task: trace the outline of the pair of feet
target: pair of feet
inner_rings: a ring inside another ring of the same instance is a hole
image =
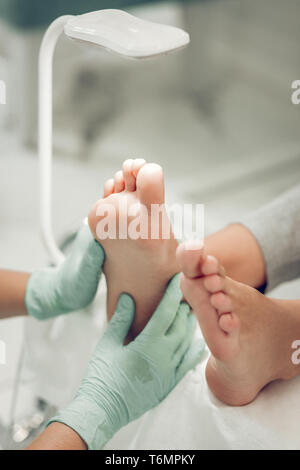
[[[124,291],[132,295],[136,302],[136,316],[128,339],[134,338],[145,326],[162,297],[170,278],[179,271],[183,271],[181,285],[184,296],[196,315],[211,353],[206,370],[207,381],[213,393],[222,401],[231,405],[243,405],[252,401],[266,384],[277,379],[288,379],[298,374],[299,370],[291,361],[291,345],[295,338],[295,326],[300,324],[295,311],[298,306],[282,301],[269,299],[252,288],[228,278],[216,259],[206,255],[203,247],[199,246],[198,250],[185,244],[179,246],[173,235],[168,239],[164,239],[160,236],[156,239],[131,238],[117,239],[104,238],[103,227],[99,230],[99,223],[109,218],[104,209],[108,204],[115,208],[114,217],[118,214],[117,221],[126,219],[130,223],[132,217],[130,208],[134,208],[135,218],[140,215],[140,223],[145,217],[150,232],[154,223],[150,216],[150,209],[147,214],[141,208],[151,209],[152,204],[164,205],[164,179],[161,167],[155,164],[147,164],[143,159],[125,160],[122,170],[116,173],[114,178],[106,182],[104,189],[104,197],[96,203],[89,215],[89,224],[94,237],[99,240],[106,252],[106,260],[104,268],[108,288],[107,305],[108,319],[113,315],[119,295]],[[157,223],[160,225],[168,217],[164,211]],[[155,232],[161,234],[161,226]]]

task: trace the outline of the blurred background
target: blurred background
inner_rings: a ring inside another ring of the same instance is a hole
[[[125,158],[141,157],[161,164],[165,169],[168,202],[205,203],[207,234],[259,207],[299,181],[300,173],[300,107],[291,103],[291,83],[300,77],[300,2],[295,0],[202,0],[169,2],[133,0],[45,0],[0,0],[0,80],[5,80],[7,89],[6,105],[0,105],[0,253],[1,267],[28,271],[47,265],[50,261],[39,239],[38,216],[37,104],[37,62],[39,46],[45,29],[53,19],[62,14],[74,14],[105,8],[122,8],[142,18],[180,26],[191,34],[191,45],[180,53],[163,58],[144,62],[125,61],[119,57],[82,48],[64,38],[60,40],[55,58],[54,87],[54,220],[57,239],[63,242],[78,226],[95,200],[101,196],[103,183],[117,171]],[[33,366],[20,374],[26,344],[40,341],[39,330],[26,327],[27,321],[19,319],[1,322],[0,339],[7,344],[7,366],[0,366],[0,447],[13,448],[24,447],[26,440],[45,418],[51,399],[35,392],[32,385],[39,370]],[[273,295],[296,299],[300,284],[296,282],[280,287]],[[43,371],[47,374],[46,360]]]

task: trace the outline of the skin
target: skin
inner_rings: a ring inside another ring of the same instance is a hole
[[[166,269],[171,266],[174,274],[177,270],[183,270],[182,287],[184,297],[190,304],[196,314],[212,355],[208,363],[206,373],[208,384],[215,395],[221,400],[231,405],[242,405],[251,402],[266,384],[277,379],[289,379],[298,374],[300,368],[294,366],[291,361],[291,345],[299,330],[299,302],[291,302],[268,299],[253,288],[263,286],[267,280],[263,255],[256,240],[249,230],[238,224],[234,224],[205,239],[206,252],[213,256],[207,256],[201,244],[196,251],[194,241],[192,249],[188,242],[180,246],[177,251],[177,266],[174,262],[174,249],[176,245],[171,239],[167,244],[160,240],[102,240],[98,238],[108,254],[108,260],[104,268],[108,286],[108,317],[112,315],[119,293],[124,289],[136,299],[138,307],[147,298],[146,309],[138,308],[133,329],[130,333],[133,337],[145,326],[153,309],[153,300],[159,303],[162,293],[160,286],[164,285],[171,273]],[[124,197],[131,205],[137,200],[148,206],[152,203],[164,203],[162,170],[157,166],[146,165],[144,161],[129,160],[124,163],[123,170],[116,173],[115,178],[107,181],[104,191],[104,199],[100,200],[90,213],[89,222],[93,234],[97,238],[97,224],[101,218],[96,216],[97,208],[108,200],[113,205]],[[129,270],[123,253],[132,261],[133,269]],[[257,350],[262,360],[257,362]]]
[[[225,269],[229,277],[252,287],[258,288],[267,282],[265,264],[262,252],[255,238],[247,228],[239,224],[232,224],[213,234],[205,238],[205,249],[207,254],[214,256]],[[179,255],[184,252],[184,265],[185,273],[189,278],[197,277],[199,268],[197,265],[198,258],[194,257],[195,251],[189,249],[189,245],[182,244],[179,251],[177,259],[180,265],[183,258]]]
[[[57,450],[55,451],[64,450],[87,450],[87,447],[85,443],[77,433],[67,426],[61,423],[52,423],[33,443],[28,446],[26,450]]]
[[[127,245],[118,240],[113,243],[103,243],[107,258],[105,265],[105,273],[108,285],[108,313],[109,319],[115,310],[117,300],[122,292],[128,292],[135,298],[137,314],[130,336],[134,337],[142,330],[164,294],[166,286],[169,281],[178,270],[176,262],[176,249],[178,244],[172,235],[171,240],[141,241],[132,241]],[[162,169],[157,165],[146,165],[144,160],[129,160],[124,163],[122,171],[118,172],[113,180],[109,180],[105,185],[104,192],[105,196],[108,200],[113,192],[118,198],[118,193],[127,198],[129,203],[141,202],[147,206],[152,203],[160,204],[164,202],[164,187]],[[27,283],[31,274],[0,271],[0,318],[7,318],[27,314],[24,300]],[[79,435],[67,426],[60,423],[53,423],[29,446],[27,450],[86,450],[86,445]],[[96,206],[89,217],[91,229],[96,229]],[[132,272],[128,271],[128,259],[132,260],[130,265],[135,267],[135,275],[139,275],[140,283],[136,283]],[[139,267],[139,262],[141,258],[145,261]],[[140,171],[145,165],[143,172],[139,175]]]
[[[140,217],[147,217],[149,233],[153,224],[149,216],[151,204],[164,204],[164,181],[162,169],[158,164],[146,164],[144,160],[127,160],[123,165],[123,170],[116,173],[115,178],[106,182],[104,190],[104,198],[96,203],[89,215],[89,225],[94,236],[102,245],[106,253],[106,259],[103,270],[106,278],[108,288],[107,305],[108,318],[111,318],[116,306],[117,300],[122,292],[127,292],[135,299],[136,307],[136,315],[128,339],[132,339],[140,333],[144,327],[163,296],[168,282],[179,269],[176,260],[176,249],[178,245],[172,233],[170,239],[161,239],[161,218],[159,222],[159,239],[140,239],[134,240],[129,237],[125,239],[103,239],[97,230],[97,226],[106,214],[97,217],[97,211],[105,204],[112,204],[127,220],[129,224],[132,219],[128,215],[128,211],[119,206],[120,202],[127,202],[127,209],[137,203],[143,204],[148,210],[148,214],[139,211]],[[166,212],[162,215],[169,224]]]
[[[300,301],[288,301],[267,298],[255,289],[245,284],[236,281],[227,276],[225,269],[215,257],[207,255],[204,248],[191,252],[185,245],[178,248],[177,257],[183,271],[181,282],[181,288],[199,322],[204,336],[211,353],[206,369],[206,376],[209,387],[216,397],[225,403],[234,406],[240,406],[252,402],[263,388],[272,381],[280,379],[288,380],[300,374],[300,366],[292,363],[292,343],[300,337]]]
[[[105,272],[109,286],[108,305],[109,318],[113,314],[119,295],[123,292],[130,292],[136,298],[137,316],[131,334],[133,338],[142,330],[164,294],[166,285],[170,279],[179,270],[176,261],[176,253],[177,243],[173,236],[170,241],[158,240],[153,242],[140,244],[134,240],[128,248],[119,243],[112,252],[110,245],[104,245],[108,260],[105,267]],[[137,182],[137,177],[141,169],[145,164],[144,160],[125,161],[122,171],[117,173],[114,179],[107,182],[104,189],[104,193],[107,198],[112,194],[123,191],[125,196],[131,198],[131,203],[141,202],[146,205],[153,203],[159,204],[164,202],[164,193],[163,176],[161,168],[156,165],[148,165]],[[18,316],[27,315],[25,304],[25,293],[30,274],[7,271],[0,271],[0,318],[7,318]],[[86,445],[75,431],[60,423],[53,423],[29,446],[27,450],[86,450]],[[127,275],[128,265],[125,261],[130,257],[132,266],[136,266],[141,255],[150,261],[142,264],[140,274],[141,283],[138,287],[132,276]],[[90,225],[93,226],[93,210],[90,216]]]
[[[25,304],[25,295],[27,283],[31,274],[25,273],[9,271],[5,270],[0,270],[0,319],[8,318],[27,315]]]
[[[146,164],[145,160],[139,159],[134,160],[130,159],[125,161],[121,170],[104,184],[104,197],[97,202],[89,214],[89,225],[94,236],[103,246],[107,255],[107,260],[104,266],[104,272],[107,280],[108,290],[108,299],[107,306],[108,318],[112,316],[119,294],[123,291],[129,292],[135,299],[137,304],[135,320],[130,334],[131,338],[136,336],[144,327],[148,321],[151,313],[160,301],[167,282],[173,274],[180,271],[179,258],[175,259],[176,242],[173,238],[169,241],[157,240],[102,240],[97,233],[97,224],[103,217],[97,217],[97,209],[103,204],[108,202],[116,206],[121,198],[126,198],[129,206],[139,201],[148,206],[152,203],[164,204],[164,185],[162,169],[157,165]],[[227,269],[229,276],[253,286],[263,285],[265,281],[265,268],[262,253],[253,235],[243,225],[235,224],[207,237],[205,241],[208,251],[218,257]],[[192,277],[197,274],[194,271],[194,263],[188,261],[193,257],[194,251],[186,250],[186,261],[185,265],[188,275]],[[127,259],[131,260],[129,267]],[[135,266],[131,271],[130,266]]]
[[[176,261],[176,254],[177,242],[172,235],[170,240],[153,240],[130,241],[128,246],[124,245],[118,240],[111,244],[103,244],[107,257],[105,265],[105,273],[108,285],[108,317],[112,317],[119,295],[123,292],[128,292],[135,298],[137,314],[131,333],[132,339],[142,330],[164,294],[166,286],[175,273],[179,271]],[[153,203],[160,204],[164,203],[164,186],[162,170],[158,165],[145,165],[144,159],[124,162],[123,170],[116,174],[114,179],[107,182],[104,189],[105,198],[109,199],[112,193],[118,197],[121,192],[131,205],[139,201],[147,206]],[[1,318],[27,314],[24,301],[27,283],[30,275],[26,274],[3,271],[0,278],[2,287],[0,294],[0,312]],[[86,446],[78,434],[68,427],[60,423],[53,423],[29,446],[27,450],[85,450]],[[128,259],[132,260],[130,265],[135,267],[135,275],[139,274],[140,284],[136,283],[132,272],[128,272]],[[91,229],[96,228],[97,219],[93,219],[96,213],[96,206],[89,217]],[[139,266],[139,259],[143,259],[143,263]],[[140,170],[145,167],[141,174]]]
[[[178,244],[173,237],[167,243],[163,240],[149,241],[135,241],[130,245],[119,240],[113,250],[108,241],[104,251],[110,252],[105,268],[109,288],[108,303],[108,316],[112,316],[119,293],[128,291],[137,300],[137,313],[131,334],[134,338],[143,328],[160,300],[169,279],[182,268],[183,273],[182,288],[186,298],[194,309],[212,352],[206,371],[207,380],[214,394],[224,402],[233,405],[243,405],[253,400],[264,385],[277,378],[290,379],[299,373],[299,367],[291,366],[289,346],[296,336],[300,337],[299,317],[300,301],[284,301],[268,299],[250,287],[258,287],[267,282],[263,255],[254,237],[245,227],[236,223],[205,239],[206,251],[215,257],[207,257],[202,248],[196,252],[183,244],[177,249],[177,263],[174,255]],[[156,165],[148,166],[144,160],[126,160],[114,179],[106,181],[104,189],[104,199],[113,195],[128,198],[129,203],[141,202],[147,206],[152,203],[164,204],[164,187],[162,169]],[[26,288],[30,274],[7,271],[0,271],[0,318],[27,315],[24,301]],[[60,423],[53,423],[29,446],[28,450],[86,450],[86,446],[78,434],[68,427]],[[268,365],[268,375],[264,374],[262,368],[257,367],[257,361],[252,361],[259,347]],[[90,226],[95,235],[97,226],[96,205],[91,212],[89,218]],[[139,269],[138,275],[128,271],[127,257],[131,258],[131,265]],[[280,354],[284,340],[284,354]],[[261,333],[257,337],[257,324]],[[253,377],[250,383],[244,378]],[[137,265],[142,256],[142,266]],[[117,287],[116,276],[121,286]],[[266,342],[268,346],[266,356]]]
[[[231,225],[217,233],[207,237],[205,241],[207,252],[215,256],[225,268],[230,277],[253,287],[257,287],[265,283],[265,271],[263,258],[259,247],[251,233],[244,227],[240,225]],[[27,315],[24,299],[26,290],[27,283],[30,277],[30,273],[15,272],[8,270],[0,270],[0,319],[8,318]],[[124,175],[126,175],[127,187],[133,190],[136,190],[136,177],[139,171],[146,162],[140,158],[136,160],[130,160],[124,163]],[[106,181],[104,192],[104,196],[106,197],[115,192],[114,179]],[[186,254],[187,275],[191,277],[195,275],[193,264],[189,262],[189,257],[193,256],[193,252]],[[121,185],[117,189],[125,187],[125,178],[123,175]],[[127,169],[132,163],[132,175]],[[236,246],[239,246],[239,250],[236,250]],[[226,245],[226,250],[223,249],[224,245]],[[176,267],[175,272],[180,269]]]

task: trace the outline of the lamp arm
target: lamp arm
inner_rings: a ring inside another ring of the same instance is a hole
[[[40,224],[41,234],[44,244],[52,259],[57,264],[62,263],[65,259],[64,255],[58,247],[54,237],[52,223],[52,171],[53,149],[53,59],[56,45],[59,38],[63,33],[65,24],[74,16],[66,15],[57,19],[50,25],[45,34],[41,45],[39,57],[39,140],[38,144],[39,152],[39,174],[40,186],[39,190],[40,200]]]

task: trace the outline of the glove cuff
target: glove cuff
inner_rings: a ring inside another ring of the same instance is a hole
[[[91,400],[81,397],[76,397],[70,405],[47,423],[47,427],[54,422],[59,422],[66,425],[75,431],[87,445],[88,450],[101,450],[105,445],[113,436],[117,432],[113,428],[104,410]]]

